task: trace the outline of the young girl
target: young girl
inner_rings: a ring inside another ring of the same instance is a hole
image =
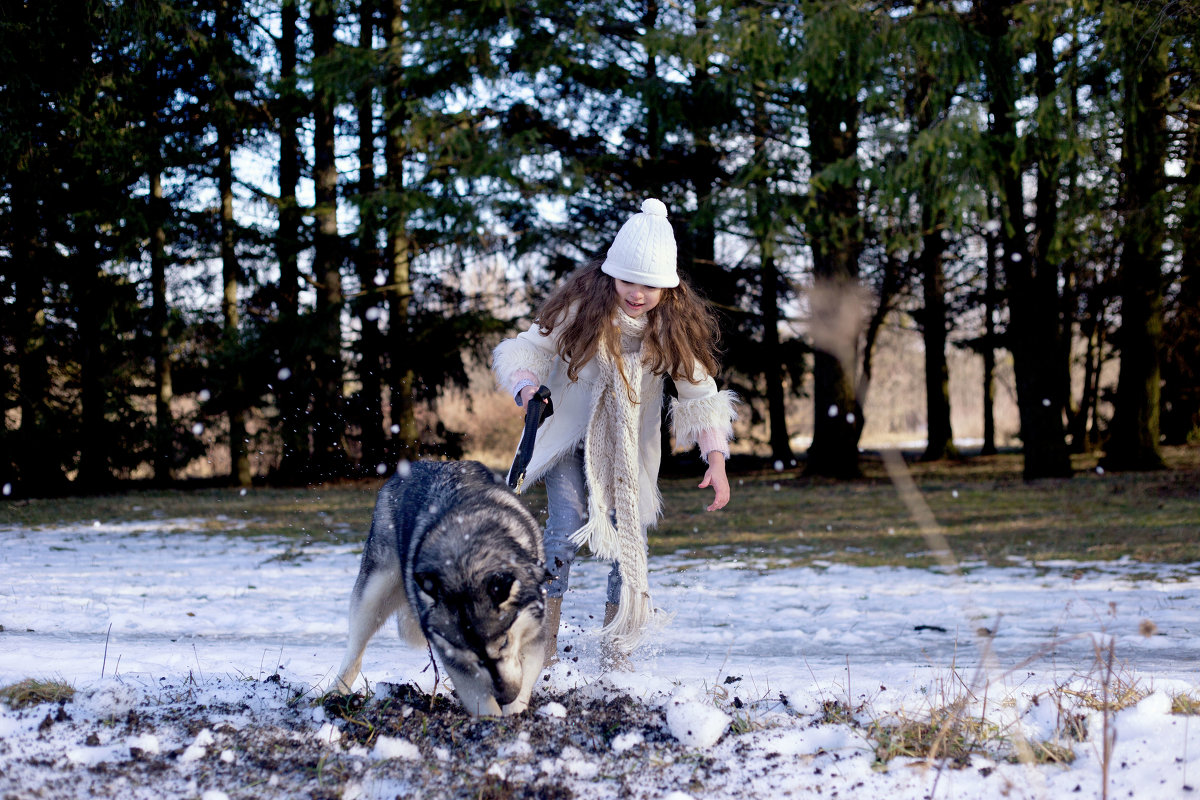
[[[718,392],[715,382],[717,326],[711,311],[677,274],[675,241],[663,202],[648,198],[620,230],[606,256],[577,269],[544,303],[532,328],[502,343],[494,350],[493,369],[501,386],[510,389],[520,407],[544,384],[551,388],[554,412],[540,428],[525,482],[545,481],[549,514],[544,536],[548,571],[546,664],[555,660],[562,599],[576,551],[584,543],[599,558],[612,560],[603,630],[619,656],[637,645],[652,614],[647,579],[646,528],[655,524],[662,508],[657,482],[660,460],[660,415],[665,374],[674,379],[678,395],[670,410],[676,446],[684,450],[697,443],[709,467],[698,487],[715,490],[709,512],[726,506],[730,493],[725,467],[737,399],[732,392]]]

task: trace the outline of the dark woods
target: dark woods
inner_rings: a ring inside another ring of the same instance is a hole
[[[423,453],[457,455],[462,437],[436,421],[438,398],[468,382],[470,365],[569,268],[601,250],[644,196],[660,196],[672,211],[683,268],[721,312],[726,383],[749,399],[751,420],[764,423],[760,453],[785,462],[805,454],[808,473],[852,478],[858,471],[858,444],[878,333],[886,324],[916,327],[924,339],[929,459],[953,456],[946,354],[954,347],[1013,362],[1027,478],[1069,474],[1071,450],[1103,449],[1110,468],[1160,468],[1159,446],[1200,436],[1200,61],[1196,3],[1063,0],[1056,2],[445,2],[362,0],[137,2],[44,0],[6,5],[0,16],[0,324],[4,417],[0,481],[14,495],[99,490],[129,478],[173,482],[207,461],[219,480],[301,482],[371,474]],[[793,454],[785,404],[804,391],[815,406],[812,448]],[[1115,392],[1098,379],[1110,359],[1121,363]]]

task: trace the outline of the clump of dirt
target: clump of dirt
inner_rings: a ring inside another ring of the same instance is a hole
[[[406,769],[403,764],[388,762],[384,771],[413,779],[410,770],[425,774],[424,789],[449,797],[572,799],[576,794],[564,777],[592,777],[632,783],[634,777],[623,768],[613,769],[616,737],[624,737],[619,748],[643,774],[649,761],[671,766],[682,759],[711,769],[712,760],[687,753],[667,731],[663,710],[640,703],[624,694],[598,700],[578,693],[543,693],[535,697],[535,709],[518,716],[499,718],[474,718],[464,715],[460,706],[443,696],[431,697],[412,685],[379,684],[374,695],[327,696],[322,703],[327,714],[338,722],[346,740],[371,749],[381,737],[402,738],[417,745],[421,753],[420,763]]]
[[[33,706],[20,712],[26,726],[3,744],[5,770],[0,775],[0,800],[21,797],[94,797],[153,798],[200,795],[215,790],[231,798],[347,798],[389,796],[565,800],[594,793],[596,784],[621,797],[655,797],[680,786],[701,786],[727,769],[709,756],[683,747],[669,734],[662,709],[618,693],[538,692],[531,711],[507,718],[471,718],[447,695],[431,696],[412,685],[377,685],[373,694],[316,698],[274,676],[262,681],[211,678],[206,687],[149,686],[134,708],[110,716],[71,702]]]

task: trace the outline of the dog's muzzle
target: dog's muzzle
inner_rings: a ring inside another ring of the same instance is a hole
[[[498,704],[503,707],[515,701],[520,693],[521,688],[520,684],[514,684],[510,686],[506,686],[501,682],[497,681],[493,681],[493,687],[495,691],[495,698]]]

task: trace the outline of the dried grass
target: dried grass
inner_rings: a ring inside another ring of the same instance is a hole
[[[46,703],[68,702],[74,697],[75,689],[64,682],[52,680],[26,679],[18,683],[0,688],[0,698],[12,708],[19,709]]]

